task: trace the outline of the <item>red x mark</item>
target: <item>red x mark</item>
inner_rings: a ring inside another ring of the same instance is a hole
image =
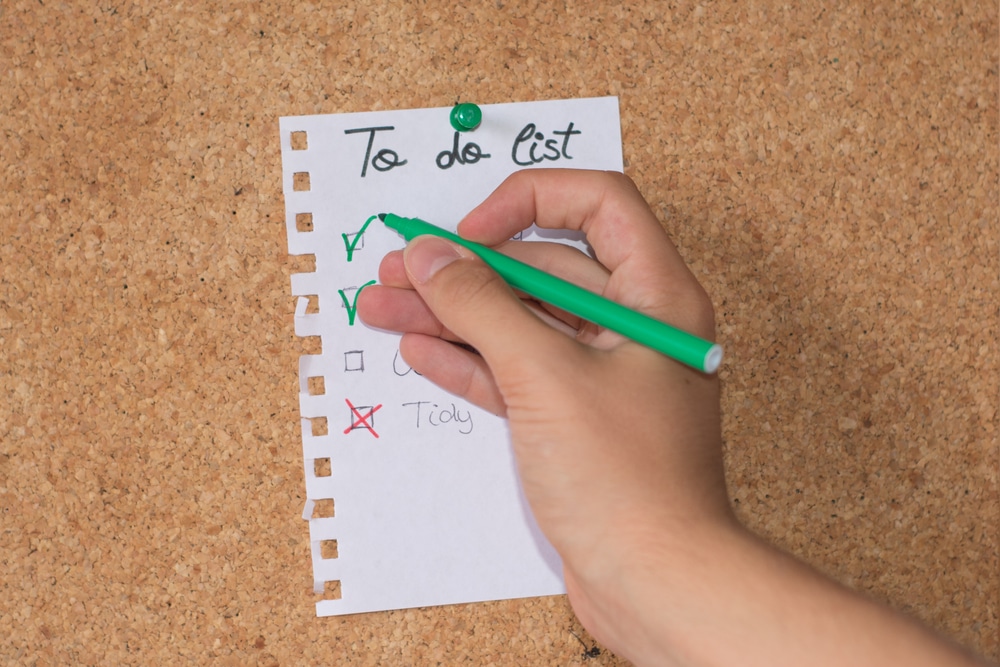
[[[344,434],[347,434],[351,431],[362,427],[367,429],[376,438],[380,437],[367,420],[372,419],[375,412],[382,407],[382,403],[372,408],[364,416],[349,400],[345,398],[345,401],[353,414],[357,419],[348,428],[344,430]]]

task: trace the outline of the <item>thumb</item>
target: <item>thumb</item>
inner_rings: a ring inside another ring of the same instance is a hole
[[[459,338],[475,348],[486,361],[502,388],[506,378],[524,377],[519,373],[528,362],[537,367],[539,359],[554,359],[557,354],[565,355],[567,347],[572,348],[572,341],[543,322],[526,307],[502,278],[470,250],[447,240],[431,236],[421,236],[410,242],[404,252],[404,264],[411,283],[440,322]]]

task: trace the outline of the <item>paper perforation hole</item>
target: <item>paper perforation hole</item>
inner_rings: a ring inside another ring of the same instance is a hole
[[[320,551],[322,559],[336,559],[339,557],[337,540],[334,539],[330,540],[320,540]]]
[[[296,230],[299,232],[314,232],[313,219],[312,213],[296,213]]]
[[[313,510],[311,518],[315,519],[320,518],[333,518],[335,515],[335,511],[334,500],[331,498],[326,498],[322,499],[317,499],[314,501]]]
[[[308,394],[314,396],[325,395],[325,378],[322,376],[307,377],[307,388]]]
[[[324,436],[329,434],[328,421],[326,417],[317,417],[309,419],[311,426],[311,431],[313,436],[316,437]]]
[[[303,336],[299,338],[302,343],[303,354],[310,355],[318,355],[322,353],[322,336],[314,335],[312,336]]]
[[[328,458],[320,458],[314,459],[314,475],[317,477],[328,477],[332,475],[331,463],[331,459],[327,457]]]
[[[307,306],[305,312],[307,314],[316,314],[320,312],[319,305],[319,300],[318,295],[306,295],[307,301]]]
[[[340,579],[331,581],[324,582],[322,597],[328,600],[338,600],[342,598],[342,592]]]
[[[289,255],[288,260],[290,264],[291,273],[314,273],[316,270],[316,254],[304,254],[302,255]]]
[[[308,140],[306,131],[293,131],[291,134],[291,146],[292,150],[308,150]]]
[[[310,183],[310,176],[309,172],[295,172],[293,175],[293,191],[299,192],[310,191],[311,188]]]

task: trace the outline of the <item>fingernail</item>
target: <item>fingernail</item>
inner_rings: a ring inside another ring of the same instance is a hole
[[[431,236],[417,238],[408,245],[404,253],[404,261],[408,272],[413,280],[422,284],[430,280],[435,273],[460,257],[456,247],[450,242]]]

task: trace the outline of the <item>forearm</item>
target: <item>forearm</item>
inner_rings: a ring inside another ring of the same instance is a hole
[[[846,589],[739,527],[703,532],[694,539],[670,545],[669,541],[643,547],[646,553],[633,557],[633,566],[621,569],[621,609],[635,609],[634,615],[614,620],[619,631],[629,633],[624,652],[639,667],[646,665],[796,665],[984,665],[958,647],[897,612]]]

